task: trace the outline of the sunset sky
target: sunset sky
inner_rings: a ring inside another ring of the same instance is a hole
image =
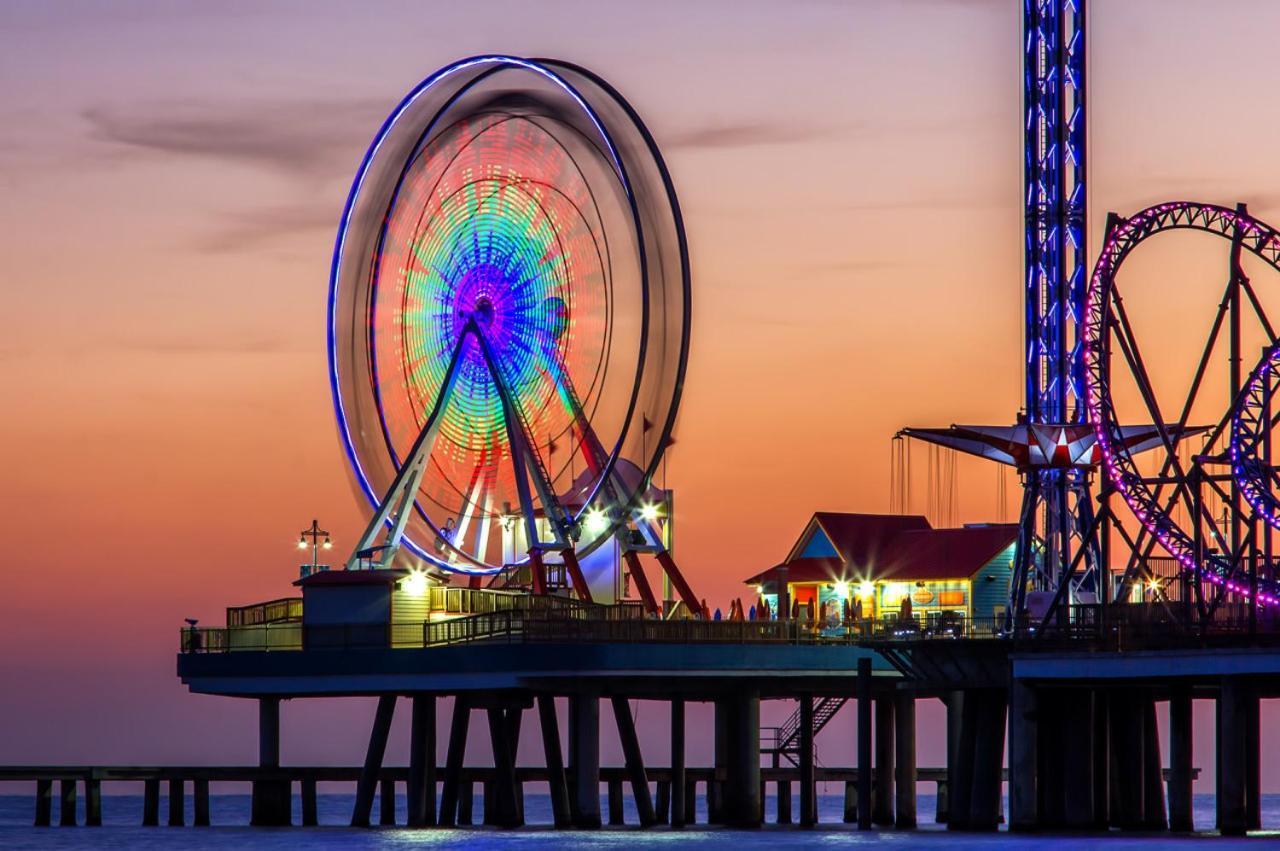
[[[887,511],[890,438],[900,426],[1011,421],[1021,402],[1021,22],[1019,0],[823,0],[611,3],[4,2],[0,12],[0,383],[5,399],[0,425],[0,762],[248,762],[255,756],[252,704],[187,694],[172,672],[181,618],[220,623],[223,608],[291,594],[297,532],[317,516],[342,548],[353,540],[366,517],[351,491],[331,411],[324,352],[325,296],[335,227],[355,167],[383,117],[420,78],[460,56],[496,52],[564,58],[598,71],[635,105],[665,153],[683,206],[693,266],[694,329],[687,385],[667,477],[677,496],[678,559],[702,596],[725,608],[744,578],[781,559],[813,510]],[[1280,75],[1280,5],[1266,0],[1098,0],[1091,5],[1091,237],[1096,245],[1107,210],[1130,212],[1170,197],[1249,205],[1255,216],[1280,223],[1280,119],[1268,97]],[[369,712],[364,702],[286,708],[286,762],[357,761]],[[1220,245],[1199,260],[1154,249],[1138,271],[1167,311],[1211,309],[1220,285]],[[962,461],[958,520],[999,520],[992,469]],[[937,735],[923,733],[921,765],[938,762]],[[1196,764],[1213,767],[1207,728],[1202,724]],[[1265,765],[1264,785],[1280,790],[1280,766]]]

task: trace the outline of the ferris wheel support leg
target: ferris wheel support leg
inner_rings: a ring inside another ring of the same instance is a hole
[[[460,338],[453,352],[445,378],[432,409],[402,465],[348,559],[346,569],[359,569],[360,553],[371,548],[387,523],[391,526],[386,535],[386,549],[379,564],[384,567],[390,566],[402,538],[441,420],[441,414],[456,384],[463,347],[468,335],[464,333]]]
[[[626,550],[623,554],[629,573],[633,580],[643,603],[647,614],[658,614],[660,609],[648,580],[644,573],[637,554],[631,550]]]
[[[497,389],[516,473],[517,486],[526,522],[530,528],[530,545],[537,543],[536,526],[533,522],[533,510],[526,477],[530,475],[557,544],[568,544],[566,537],[569,533],[570,518],[556,496],[551,479],[535,449],[535,443],[522,417],[514,395],[486,338],[471,319],[468,327],[475,336],[487,367]]]
[[[585,602],[590,603],[594,602],[590,589],[586,581],[575,552],[572,547],[562,550],[562,556],[572,584],[580,599]]]
[[[547,595],[547,588],[546,568],[540,551],[536,549],[529,550],[531,573],[531,592],[535,595]]]
[[[676,565],[669,551],[662,549],[657,552],[656,557],[662,568],[675,586],[679,595],[691,612],[707,617],[702,605]]]

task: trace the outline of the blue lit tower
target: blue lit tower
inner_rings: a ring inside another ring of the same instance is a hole
[[[1082,379],[1078,324],[1083,313],[1088,259],[1086,244],[1087,193],[1086,188],[1086,55],[1085,0],[1024,0],[1025,205],[1026,415],[1029,425],[1078,425],[1086,420],[1079,402]],[[1092,520],[1087,467],[1050,465],[1025,473],[1020,574],[1028,575],[1031,537],[1039,530],[1046,552],[1035,587],[1056,589]],[[1081,586],[1097,592],[1096,553],[1086,552]],[[1015,609],[1025,584],[1015,586]]]
[[[1022,475],[1024,493],[1020,517],[1021,531],[1010,598],[1010,613],[1028,609],[1027,591],[1062,592],[1050,598],[1060,604],[1097,598],[1101,579],[1090,495],[1090,481],[1098,460],[1080,400],[1082,365],[1078,327],[1083,308],[1088,274],[1086,236],[1086,53],[1085,0],[1023,0],[1025,165],[1025,410],[1016,426],[956,426],[946,429],[903,429],[903,434],[1016,466]],[[1149,435],[1147,428],[1125,435],[1137,450]]]

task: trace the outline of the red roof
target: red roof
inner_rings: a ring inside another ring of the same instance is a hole
[[[799,555],[799,549],[807,540],[810,527],[817,525],[825,534],[845,562],[857,566],[875,564],[887,553],[893,539],[902,532],[910,530],[926,530],[931,528],[926,517],[915,515],[883,515],[828,512],[816,512],[788,558],[790,560]]]
[[[1015,523],[944,529],[915,530],[904,532],[894,539],[891,559],[874,575],[876,579],[934,580],[968,578],[1017,540],[1018,528]]]
[[[758,575],[744,581],[748,584],[757,584],[774,580],[779,569],[785,566],[788,570],[787,582],[830,582],[844,578],[845,569],[844,564],[839,558],[829,557],[808,557],[795,559],[776,566]]]
[[[808,539],[810,528],[816,523],[827,535],[842,558],[792,558],[746,580],[747,585],[776,581],[779,568],[788,567],[787,582],[861,581],[893,579],[914,581],[968,578],[1017,539],[1018,527],[1014,524],[977,525],[951,529],[932,529],[925,517],[909,515],[878,515],[817,512],[792,551],[793,557]]]

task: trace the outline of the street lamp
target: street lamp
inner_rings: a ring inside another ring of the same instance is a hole
[[[321,566],[318,562],[318,550],[322,547],[326,550],[332,549],[332,540],[329,532],[320,528],[317,520],[313,519],[311,526],[301,532],[298,542],[298,548],[306,550],[309,537],[312,556],[310,565],[303,565],[303,577],[318,571]]]

